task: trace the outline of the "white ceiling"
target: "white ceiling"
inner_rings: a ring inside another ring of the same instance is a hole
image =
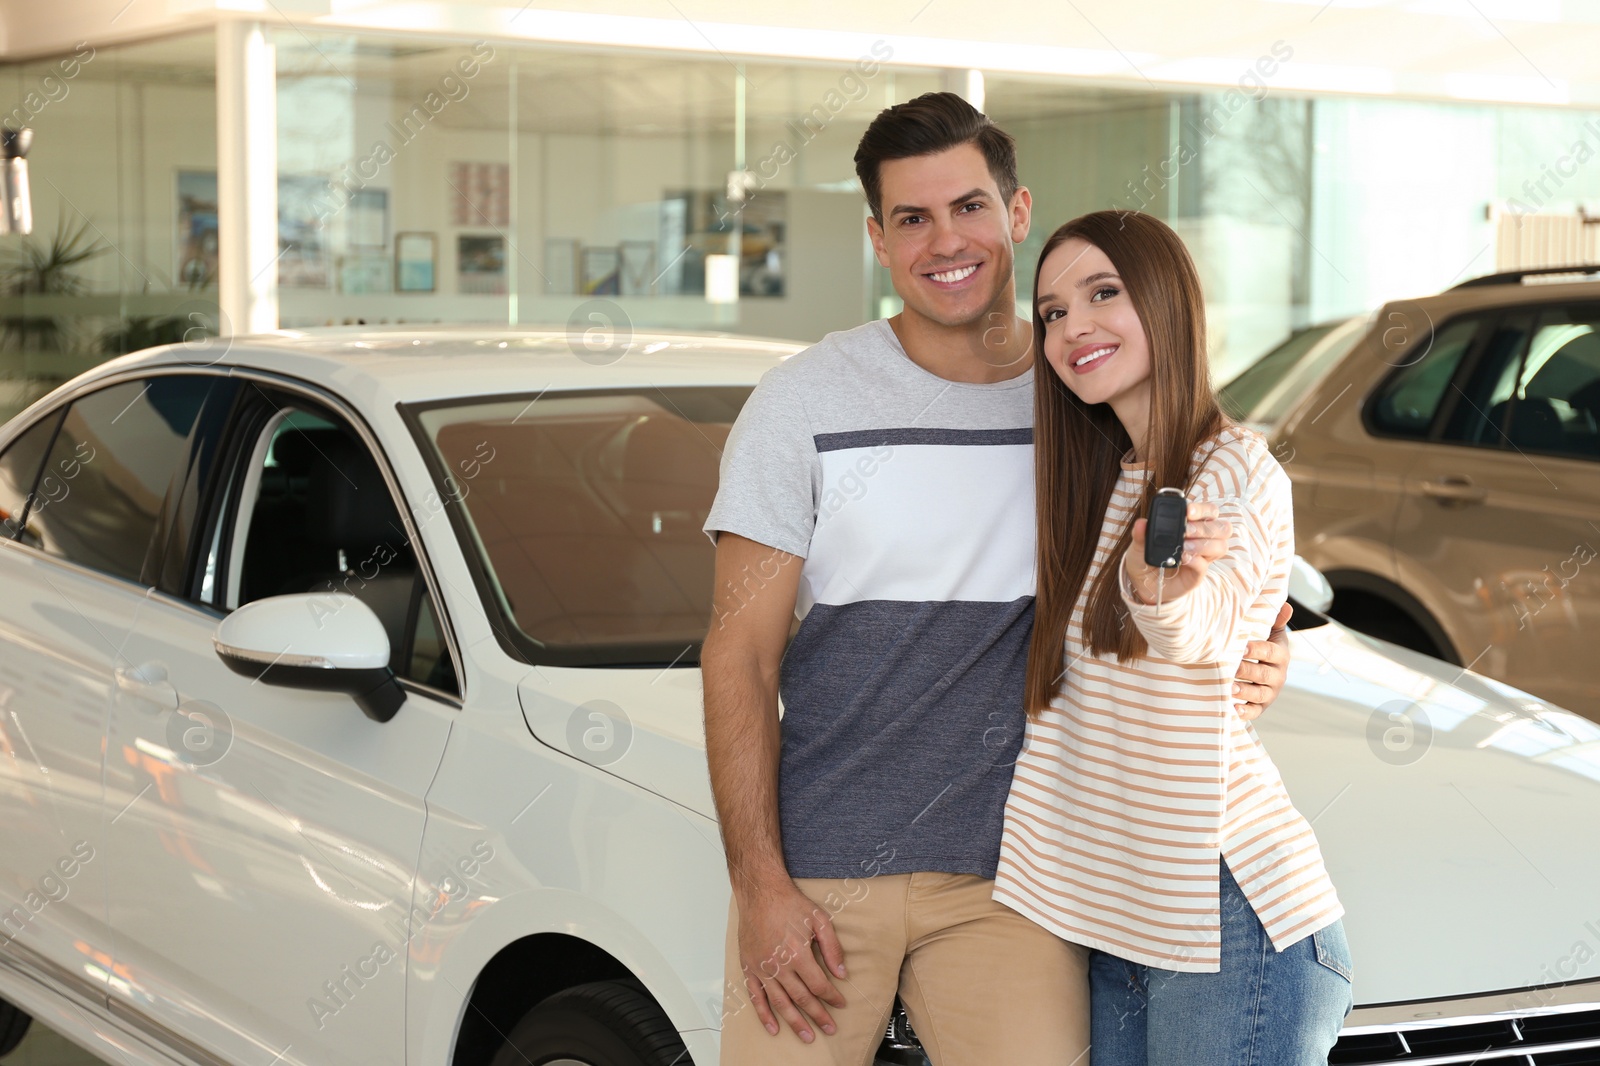
[[[21,58],[71,50],[79,41],[106,44],[204,27],[224,18],[253,17],[270,24],[326,29],[357,28],[419,34],[431,40],[518,39],[600,48],[695,53],[714,63],[758,56],[851,62],[874,48],[892,50],[892,65],[919,68],[972,66],[997,74],[1062,77],[1109,88],[1228,85],[1238,82],[1262,56],[1289,54],[1265,80],[1272,89],[1600,107],[1600,0],[1163,0],[1105,5],[1076,0],[822,0],[594,0],[590,2],[467,0],[0,0],[0,57]]]

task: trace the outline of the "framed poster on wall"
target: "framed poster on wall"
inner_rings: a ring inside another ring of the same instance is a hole
[[[507,295],[507,288],[505,253],[505,239],[498,235],[463,235],[458,236],[458,291],[463,294]]]
[[[399,292],[434,292],[436,288],[437,248],[437,236],[430,232],[402,232],[395,235],[395,289]]]
[[[278,261],[279,285],[285,287],[328,289],[330,280],[324,220],[328,204],[336,202],[331,184],[326,177],[303,175],[280,175],[278,222],[280,255]]]
[[[619,245],[619,292],[624,295],[646,295],[651,294],[656,274],[656,244],[651,241],[625,241]]]
[[[450,165],[449,182],[454,192],[452,207],[452,224],[456,226],[480,226],[503,227],[510,224],[510,171],[508,163],[489,163],[455,162]]]
[[[354,191],[346,208],[348,215],[348,241],[351,250],[383,252],[387,247],[388,237],[388,190],[364,188]]]
[[[363,294],[386,293],[391,291],[391,262],[386,256],[362,253],[355,253],[339,257],[338,266],[339,292],[346,294]]]
[[[217,178],[215,171],[180,171],[176,175],[177,211],[174,278],[187,289],[200,290],[215,284],[217,276],[218,253]]]
[[[619,295],[619,278],[620,256],[618,248],[611,246],[599,247],[584,247],[582,256],[581,292],[586,295]]]

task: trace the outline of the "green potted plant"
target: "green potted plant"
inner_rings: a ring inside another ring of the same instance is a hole
[[[19,246],[0,259],[0,290],[9,297],[82,295],[87,283],[77,271],[83,264],[109,250],[87,218],[72,229],[64,216],[58,220],[55,235],[47,247],[25,237]],[[59,316],[23,313],[0,315],[0,347],[59,352],[63,350],[62,320]]]

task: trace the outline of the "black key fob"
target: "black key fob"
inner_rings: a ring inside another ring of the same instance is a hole
[[[1147,565],[1160,568],[1174,568],[1180,565],[1187,524],[1187,501],[1181,490],[1174,488],[1161,488],[1153,498],[1148,517],[1144,557]]]

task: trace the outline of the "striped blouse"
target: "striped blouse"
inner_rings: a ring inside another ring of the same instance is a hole
[[[1154,606],[1133,602],[1123,581],[1125,606],[1150,645],[1147,656],[1125,662],[1087,650],[1082,628],[1084,599],[1081,595],[1066,633],[1063,683],[1050,707],[1029,723],[1007,805],[994,897],[1067,940],[1168,971],[1220,971],[1219,853],[1225,860],[1279,952],[1343,915],[1310,824],[1292,805],[1278,772],[1250,725],[1233,711],[1232,683],[1249,639],[1265,639],[1284,600],[1294,548],[1290,482],[1257,433],[1231,426],[1195,453],[1198,472],[1189,499],[1215,502],[1232,527],[1227,554],[1212,564],[1201,584],[1186,595]],[[1104,565],[1139,501],[1149,471],[1126,458],[1105,518],[1086,590]]]

